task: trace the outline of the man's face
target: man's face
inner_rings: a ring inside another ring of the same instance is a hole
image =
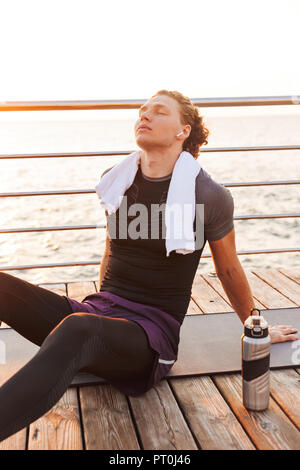
[[[145,103],[143,104],[139,110],[139,117],[134,126],[136,144],[142,149],[147,150],[160,147],[162,148],[172,146],[176,140],[176,136],[181,130],[183,126],[180,120],[180,116],[179,103],[174,99],[165,95],[159,95],[150,99]]]

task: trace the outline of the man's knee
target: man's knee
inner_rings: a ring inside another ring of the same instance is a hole
[[[95,315],[89,314],[85,312],[78,312],[69,315],[64,318],[55,329],[59,328],[61,332],[62,330],[68,333],[69,336],[79,338],[85,340],[94,335],[95,335],[95,323],[94,319]],[[99,322],[97,322],[97,327],[100,327]],[[97,319],[102,323],[101,322],[100,318]]]

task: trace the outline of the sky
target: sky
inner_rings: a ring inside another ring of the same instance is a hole
[[[300,0],[184,0],[105,0],[0,0],[0,13],[1,21],[0,36],[1,46],[0,101],[135,99],[146,99],[160,89],[177,90],[190,98],[300,95],[300,63],[299,59],[300,29]],[[77,119],[88,114],[91,118],[116,115],[106,111],[51,111],[47,112],[20,112],[0,113],[2,119],[13,119],[17,116],[32,115],[47,119],[58,115]],[[285,108],[300,113],[300,105]],[[265,107],[281,113],[284,107]],[[228,113],[231,109],[223,108],[220,112]],[[125,111],[117,116],[127,115]]]

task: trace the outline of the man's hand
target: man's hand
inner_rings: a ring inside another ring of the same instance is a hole
[[[271,343],[276,343],[290,341],[298,340],[299,339],[297,335],[293,334],[298,332],[298,330],[290,325],[278,325],[270,326],[269,324],[269,335],[271,339]]]
[[[213,241],[209,241],[210,248],[216,272],[233,309],[237,314],[243,324],[248,317],[250,311],[255,305],[252,293],[245,273],[237,256],[235,242],[235,229],[233,228],[229,233],[219,240]],[[292,333],[297,333],[298,330],[289,325],[277,325],[269,326],[269,332],[271,343],[276,343],[281,342],[299,340],[298,336]]]

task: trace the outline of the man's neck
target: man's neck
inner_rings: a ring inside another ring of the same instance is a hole
[[[140,163],[141,169],[144,175],[155,178],[156,177],[163,177],[168,175],[172,172],[177,160],[182,152],[179,150],[170,149],[169,151],[152,150],[148,151],[141,151],[141,158]]]

